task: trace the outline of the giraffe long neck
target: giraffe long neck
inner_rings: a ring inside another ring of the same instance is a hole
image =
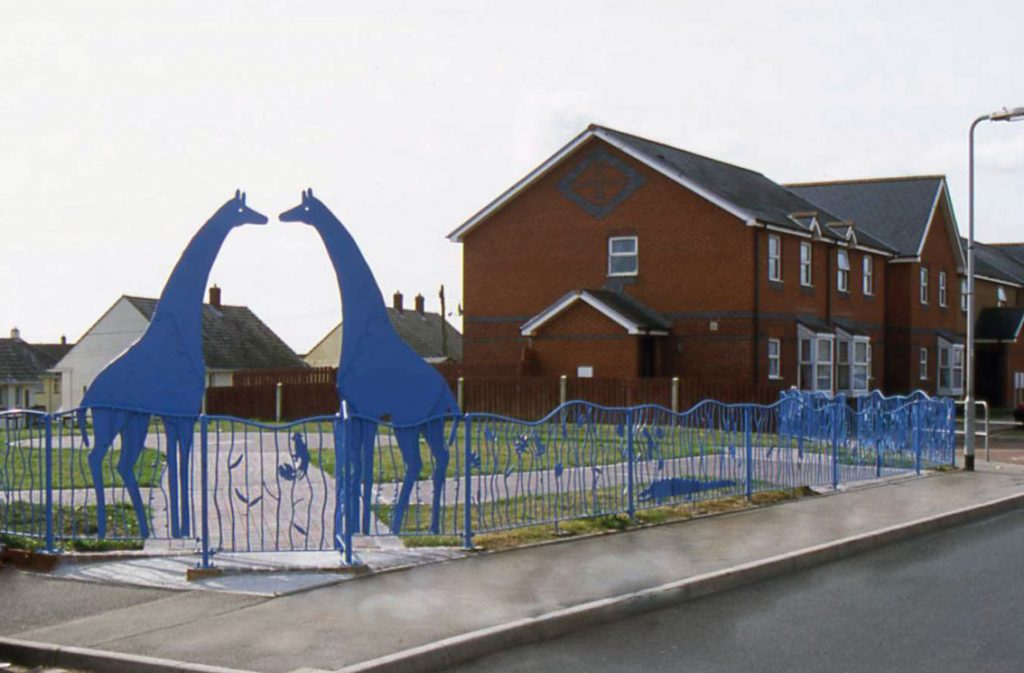
[[[388,325],[388,317],[383,297],[375,278],[354,240],[341,222],[325,209],[325,214],[312,223],[323,240],[335,271],[342,297],[342,313],[343,327],[342,350],[339,365],[339,376],[349,365],[352,353],[366,333],[369,326],[382,320]]]
[[[191,240],[175,266],[163,289],[147,334],[153,332],[177,331],[181,336],[179,343],[183,343],[191,355],[198,356],[202,363],[202,304],[210,272],[225,239],[231,228],[215,216],[204,224]]]

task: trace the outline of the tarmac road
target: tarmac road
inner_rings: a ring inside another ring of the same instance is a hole
[[[547,670],[565,673],[612,671],[685,671],[690,672],[793,671],[934,673],[938,671],[1000,672],[1024,670],[1024,511],[1018,510],[983,522],[904,542],[850,559],[538,644],[504,651],[456,669],[460,673],[507,673]]]

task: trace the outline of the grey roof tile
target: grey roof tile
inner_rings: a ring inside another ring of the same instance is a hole
[[[842,217],[854,220],[857,236],[866,235],[885,244],[902,256],[916,256],[943,179],[940,175],[914,177],[799,184],[787,185],[790,190]]]
[[[247,307],[222,305],[220,309],[204,303],[203,308],[203,349],[207,368],[225,370],[306,367],[306,363]],[[131,302],[147,320],[151,320],[157,304],[157,299],[127,296],[127,300]]]
[[[815,213],[824,236],[839,240],[840,235],[826,229],[826,225],[843,219],[843,215],[819,203],[811,202],[802,195],[775,182],[760,173],[606,127],[600,127],[604,132],[638,152],[667,171],[692,181],[720,198],[741,208],[763,222],[805,232],[808,226],[794,221],[790,216],[799,213]],[[871,240],[876,246],[887,248],[881,240]],[[856,227],[857,235],[861,228]]]
[[[975,241],[975,250],[976,274],[1019,284],[1024,284],[1024,262],[1018,261],[1012,253],[1003,247],[988,245]],[[967,250],[967,239],[961,239],[963,250]]]
[[[442,321],[440,314],[429,312],[420,313],[414,310],[399,311],[392,307],[387,307],[389,318],[398,335],[419,355],[424,358],[439,358],[447,356],[457,361],[462,361],[462,335],[448,322],[444,321],[446,339],[447,353],[443,352],[441,335]]]
[[[1,338],[0,343],[0,382],[12,383],[37,381],[58,360],[44,344],[43,349],[19,339]]]

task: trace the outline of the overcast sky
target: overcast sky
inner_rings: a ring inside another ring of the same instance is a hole
[[[1007,106],[1024,105],[1024,60],[1020,52],[1024,5],[1020,2],[703,2],[384,2],[252,3],[19,2],[0,1],[0,331],[17,325],[28,341],[76,340],[122,293],[155,297],[191,235],[239,186],[248,191],[248,204],[272,217],[270,226],[238,228],[229,236],[211,275],[228,304],[247,304],[298,352],[305,352],[339,321],[340,309],[334,277],[319,239],[309,226],[277,222],[276,214],[298,203],[301,188],[312,186],[358,240],[388,301],[392,292],[423,293],[436,311],[438,286],[445,283],[451,309],[461,298],[461,248],[444,236],[593,121],[760,171],[779,182],[913,174],[946,174],[963,233],[967,227],[967,129],[973,117]],[[982,241],[1024,240],[1024,123],[980,126],[977,137],[977,230]]]

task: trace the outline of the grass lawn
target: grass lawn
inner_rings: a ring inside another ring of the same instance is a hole
[[[475,426],[473,451],[480,463],[472,469],[474,475],[500,474],[507,471],[532,472],[584,466],[601,466],[627,462],[627,439],[618,435],[614,425],[594,425],[588,432],[570,425],[570,431],[563,435],[561,423],[553,423],[534,427],[520,426],[521,434]],[[681,427],[668,427],[663,437],[638,434],[634,440],[634,454],[638,461],[662,458],[669,460],[722,453],[731,445],[745,440],[740,434]],[[375,482],[382,483],[400,481],[405,475],[405,466],[393,435],[380,431],[375,455]],[[464,455],[455,455],[464,446],[465,426],[460,423],[457,432],[457,443],[452,447],[446,477],[451,478],[464,475]],[[334,450],[311,451],[311,462],[329,474],[334,474]],[[423,466],[417,478],[428,479],[432,473],[432,456],[429,445],[420,437],[420,456]],[[445,438],[450,437],[451,423],[446,425]],[[758,435],[758,441],[767,441],[768,435]]]
[[[97,551],[123,549],[139,549],[143,547],[134,510],[129,503],[108,504],[106,511],[108,540],[88,539],[97,533],[95,505],[72,508],[68,506],[54,506],[54,525],[59,547],[66,550],[85,551]],[[23,549],[40,549],[44,546],[45,520],[45,507],[41,504],[21,502],[0,503],[0,526],[8,532],[0,533],[0,542],[9,547]]]
[[[548,525],[560,529],[570,526],[579,526],[579,520],[629,518],[623,513],[628,507],[627,496],[621,488],[612,487],[593,490],[527,495],[485,502],[482,507],[478,503],[471,506],[472,528],[476,531],[489,531]],[[661,511],[684,507],[688,510],[707,502],[736,497],[743,501],[743,483],[694,493],[690,501],[686,495],[674,495],[662,501],[637,501],[636,519],[643,523],[654,523]],[[432,508],[429,504],[410,505],[403,522],[403,535],[416,536],[428,533]],[[447,506],[442,509],[441,531],[463,531],[465,510],[461,503],[457,506]],[[392,505],[378,505],[374,510],[383,527],[390,526],[394,509]],[[754,490],[769,493],[774,485],[761,481],[754,481]],[[607,521],[600,525],[609,525]]]
[[[563,521],[556,524],[529,525],[502,531],[476,534],[473,542],[477,548],[493,550],[506,549],[582,535],[620,531],[650,525],[686,520],[697,517],[729,512],[784,502],[815,495],[808,487],[794,489],[772,490],[754,494],[750,500],[740,496],[731,496],[715,498],[698,502],[669,505],[637,511],[634,519],[630,520],[626,514],[605,514]],[[402,538],[407,547],[434,546],[462,546],[462,537],[451,535],[434,536],[426,535],[409,535]]]
[[[31,490],[45,488],[45,453],[42,448],[0,444],[0,490]],[[94,484],[87,460],[87,451],[77,450],[60,450],[53,448],[53,487],[57,489],[80,488],[91,488]],[[145,447],[135,467],[136,477],[143,488],[159,485],[165,459],[162,453],[154,449]],[[103,462],[103,474],[107,486],[123,486],[123,480],[116,469],[120,451],[109,451]]]

